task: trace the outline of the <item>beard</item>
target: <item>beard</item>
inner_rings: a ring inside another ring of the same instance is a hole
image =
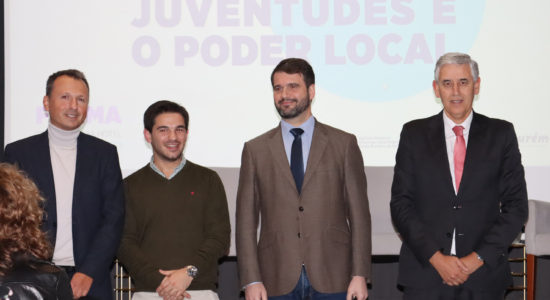
[[[284,119],[290,119],[294,118],[298,116],[308,109],[311,103],[309,99],[309,93],[307,93],[306,98],[300,99],[301,100],[296,99],[292,99],[284,98],[279,101],[276,106],[276,108],[280,116]],[[290,100],[296,102],[296,106],[292,109],[288,110],[285,111],[283,107],[282,107],[280,103],[286,100],[286,101]]]

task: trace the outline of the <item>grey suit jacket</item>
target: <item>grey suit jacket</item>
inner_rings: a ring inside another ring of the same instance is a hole
[[[236,239],[240,278],[243,285],[258,281],[264,282],[269,297],[289,293],[298,282],[302,264],[304,264],[310,281],[315,290],[326,293],[345,292],[353,275],[370,278],[371,228],[366,179],[362,157],[355,136],[316,121],[313,137],[301,194],[298,194],[284,148],[280,126],[246,143],[243,150],[237,198]],[[258,242],[257,231],[259,223],[261,230]]]

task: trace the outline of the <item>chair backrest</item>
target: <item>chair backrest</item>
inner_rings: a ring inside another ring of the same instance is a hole
[[[530,199],[529,202],[529,218],[526,224],[525,231],[525,235],[526,249],[527,253],[539,256],[542,255],[550,255],[550,202]]]
[[[115,261],[115,300],[122,300],[126,299],[131,300],[133,291],[132,285],[131,278],[117,258]]]

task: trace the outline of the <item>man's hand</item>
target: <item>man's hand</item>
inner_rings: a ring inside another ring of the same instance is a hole
[[[472,274],[473,273],[485,263],[482,260],[478,259],[478,254],[475,252],[473,252],[468,255],[459,259],[467,268],[468,270],[468,275]]]
[[[267,294],[267,292],[263,283],[259,282],[250,285],[245,288],[245,300],[266,300],[268,299]]]
[[[186,298],[191,298],[190,294],[186,292],[193,278],[187,274],[187,267],[182,269],[172,270],[159,270],[160,273],[165,276],[158,288],[156,290],[160,297],[166,300],[176,300]]]
[[[83,297],[87,295],[93,282],[93,278],[85,274],[80,272],[76,272],[73,276],[70,283],[71,285],[72,290],[74,299],[79,299],[77,298]]]
[[[365,277],[361,276],[353,276],[351,281],[348,287],[347,293],[346,300],[351,300],[355,297],[358,300],[365,300],[368,296],[368,292]]]
[[[468,268],[461,260],[454,256],[443,255],[442,253],[438,251],[430,258],[430,262],[438,272],[442,279],[445,284],[452,286],[457,286],[463,284],[467,280],[470,273]]]

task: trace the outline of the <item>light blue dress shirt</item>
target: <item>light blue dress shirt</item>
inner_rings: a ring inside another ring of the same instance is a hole
[[[296,128],[301,128],[305,132],[301,135],[302,143],[302,150],[304,166],[304,172],[306,171],[307,163],[308,158],[311,146],[315,123],[315,119],[312,115],[308,120],[298,127],[295,127],[283,120],[281,120],[281,125],[283,142],[288,161],[290,166],[292,144],[294,140],[294,137],[290,131],[291,129]]]

